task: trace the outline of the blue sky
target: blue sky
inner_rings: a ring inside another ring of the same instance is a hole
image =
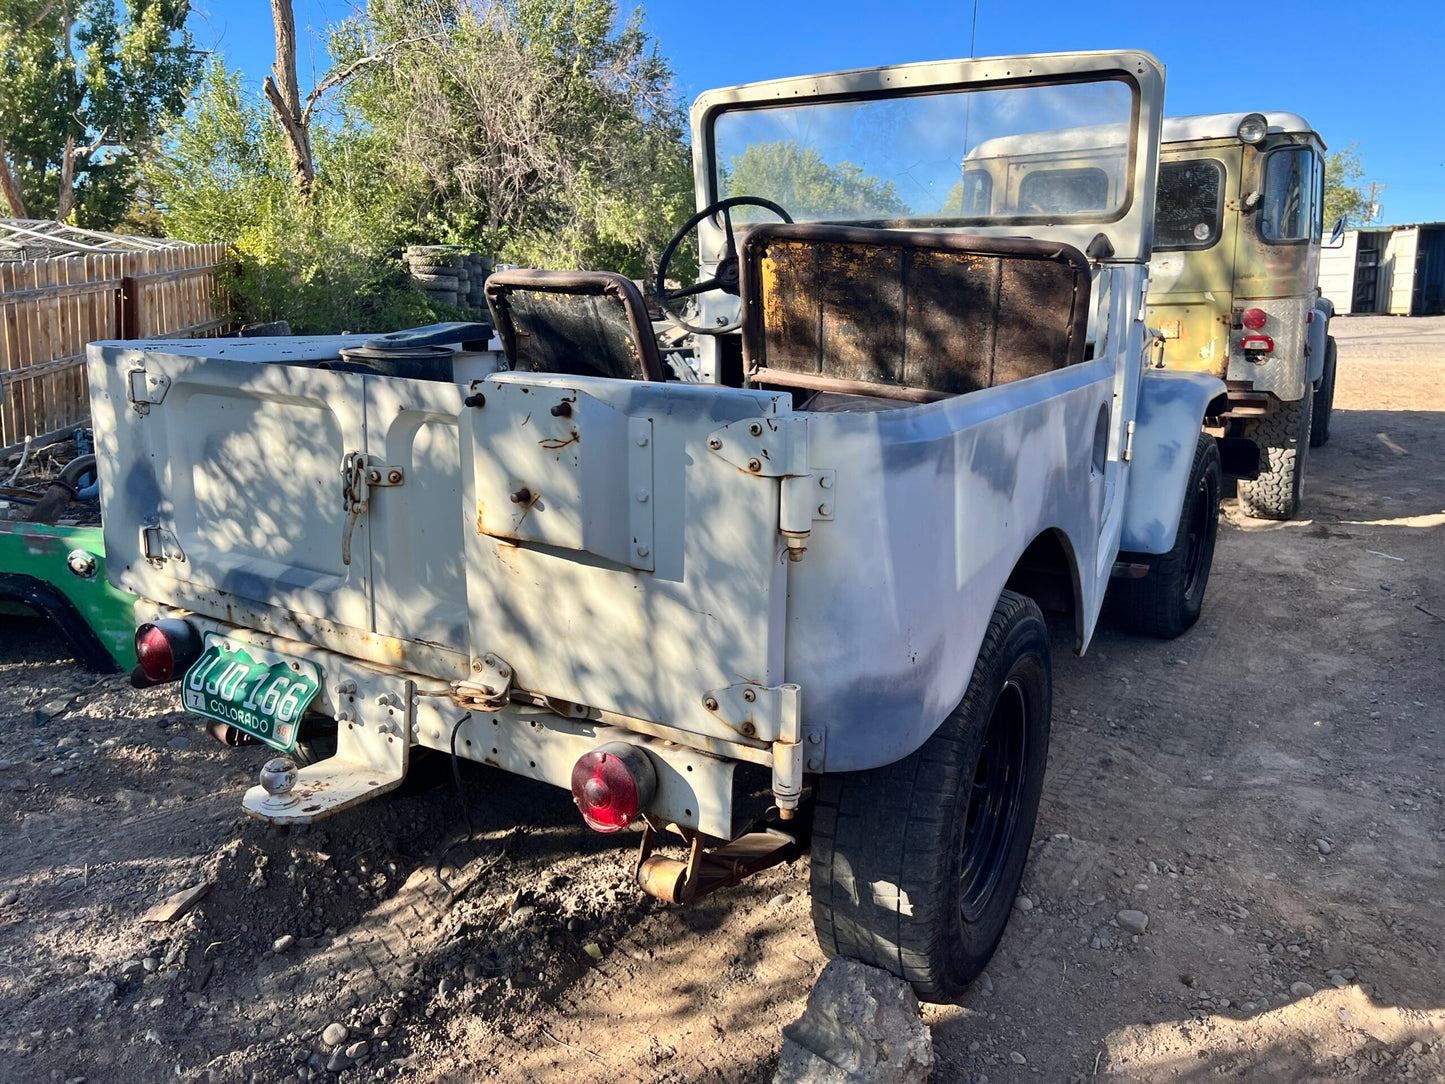
[[[1314,124],[1332,150],[1357,142],[1369,178],[1387,186],[1380,196],[1386,223],[1445,220],[1445,9],[1439,0],[1391,0],[1374,4],[1328,0],[1243,4],[1062,0],[979,0],[976,53],[988,55],[1125,47],[1151,50],[1167,67],[1167,109],[1170,114],[1281,109],[1301,113]],[[653,0],[645,19],[677,73],[679,90],[689,100],[708,88],[777,77],[968,55],[972,4],[897,0],[734,0],[713,4],[676,0]],[[218,49],[258,85],[273,58],[274,42],[268,0],[198,0],[194,29],[201,45]],[[353,10],[348,0],[295,0],[303,91],[326,66],[324,43],[315,35]]]

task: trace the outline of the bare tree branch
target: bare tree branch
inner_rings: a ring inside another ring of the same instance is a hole
[[[268,75],[263,84],[263,92],[276,111],[286,137],[286,146],[295,184],[304,199],[309,193],[315,179],[315,170],[307,123],[303,119],[296,69],[296,49],[294,17],[291,0],[271,0],[275,28],[276,58],[273,67],[274,78]]]
[[[307,96],[305,106],[300,118],[300,123],[309,129],[313,112],[320,99],[325,92],[343,84],[362,71],[371,66],[388,60],[404,47],[424,41],[435,40],[435,35],[421,35],[391,43],[374,53],[354,61],[342,69],[329,75],[314,87]]]

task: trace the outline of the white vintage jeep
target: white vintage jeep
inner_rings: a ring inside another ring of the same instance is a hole
[[[275,760],[243,801],[248,813],[283,826],[334,814],[398,786],[418,745],[567,787],[594,829],[641,826],[640,886],[681,903],[811,848],[813,913],[823,948],[891,969],[932,1000],[955,997],[983,967],[1002,934],[1028,852],[1049,744],[1051,680],[1045,609],[1072,614],[1075,650],[1089,644],[1112,572],[1124,574],[1140,625],[1173,636],[1197,619],[1213,551],[1220,460],[1200,421],[1226,390],[1215,376],[1149,369],[1144,309],[1164,79],[1150,55],[1126,51],[928,63],[758,84],[703,95],[692,116],[702,280],[663,299],[694,335],[665,357],[633,283],[604,273],[498,272],[487,284],[500,350],[485,326],[446,326],[391,336],[94,344],[89,357],[111,579],[138,594],[140,681],[178,680],[184,704],[235,739],[251,736],[294,756],[330,727],[336,754],[299,767]],[[1054,154],[1060,173],[1020,193],[1006,166],[987,196],[961,189],[975,147],[1016,136],[1030,171]],[[1118,165],[1104,189],[1066,165],[1080,146],[1105,150]]]

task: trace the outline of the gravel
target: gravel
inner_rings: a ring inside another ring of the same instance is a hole
[[[1116,920],[1121,928],[1130,934],[1139,935],[1144,934],[1148,926],[1149,920],[1148,914],[1142,911],[1133,909],[1122,909],[1116,915]]]

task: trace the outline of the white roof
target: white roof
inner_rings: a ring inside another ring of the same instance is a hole
[[[1248,112],[1191,115],[1165,118],[1162,127],[1162,142],[1167,143],[1207,139],[1235,138],[1239,124],[1249,114]],[[1263,113],[1267,120],[1269,133],[1313,133],[1313,129],[1307,120],[1298,114],[1283,112]]]

